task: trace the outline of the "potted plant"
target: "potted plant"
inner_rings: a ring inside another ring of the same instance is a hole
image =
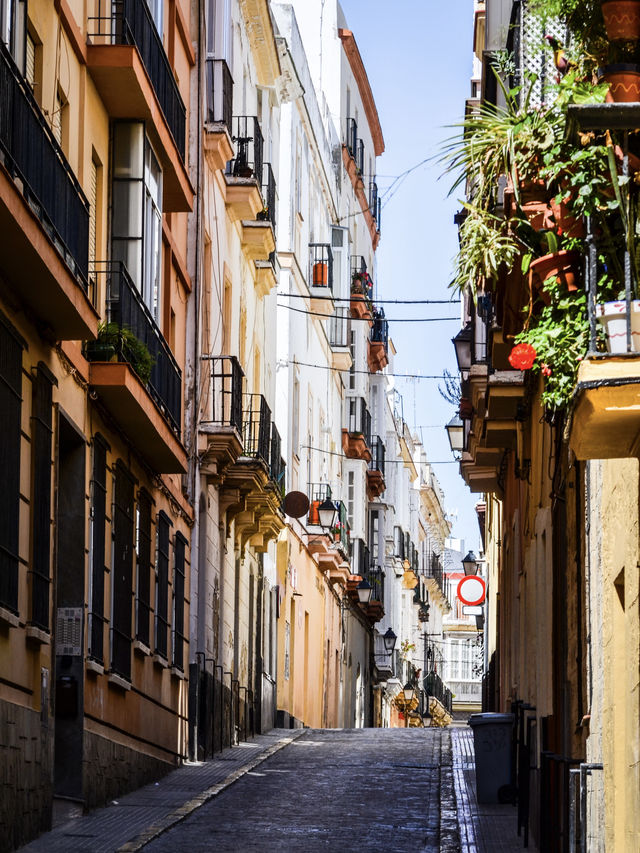
[[[596,304],[596,316],[605,330],[607,350],[613,354],[627,353],[627,326],[630,321],[631,327],[631,352],[640,352],[640,300],[632,300],[630,305],[631,309],[631,318],[628,317],[626,300],[618,300]]]
[[[138,339],[132,330],[115,322],[109,322],[100,324],[96,341],[88,342],[85,351],[89,361],[108,361],[119,360],[127,362],[145,385],[149,382],[155,360],[144,343]]]
[[[318,287],[326,287],[328,284],[328,263],[321,261],[313,263],[312,278],[313,286]]]
[[[607,35],[610,41],[624,41],[640,39],[640,0],[601,0],[602,14]]]

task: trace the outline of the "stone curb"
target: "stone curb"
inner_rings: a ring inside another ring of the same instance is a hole
[[[259,755],[243,766],[233,771],[222,781],[207,789],[168,814],[162,819],[149,827],[135,838],[118,848],[116,853],[137,853],[149,843],[184,820],[199,808],[204,805],[247,773],[305,733],[305,729],[300,729],[288,737],[282,738]]]

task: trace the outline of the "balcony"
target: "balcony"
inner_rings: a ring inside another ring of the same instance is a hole
[[[328,323],[328,335],[329,341],[332,351],[332,368],[339,370],[348,370],[352,364],[352,358],[349,343],[348,332],[349,334],[349,309],[339,306],[329,318]]]
[[[378,233],[381,231],[381,214],[382,200],[379,193],[377,184],[375,180],[371,180],[369,184],[369,209],[372,216],[375,220]]]
[[[233,157],[233,148],[231,136],[232,125],[233,87],[233,80],[228,66],[225,60],[219,59],[206,59],[205,66],[206,104],[204,150],[209,167],[214,171],[219,171],[225,169],[226,165]]]
[[[351,561],[352,573],[347,585],[347,593],[353,606],[359,608],[372,625],[384,616],[384,569],[377,565],[372,565],[369,550],[362,539],[353,539],[351,545]],[[370,584],[372,592],[370,602],[366,605],[360,605],[357,592],[357,587],[361,580],[365,580]]]
[[[87,66],[105,107],[112,118],[143,119],[147,122],[147,130],[159,156],[163,172],[163,211],[191,211],[194,194],[185,165],[186,147],[186,111],[171,67],[147,4],[138,0],[115,0],[110,4],[96,3],[98,14],[88,18]]]
[[[374,623],[381,620],[384,615],[384,584],[385,576],[384,569],[378,565],[374,566],[370,565],[367,572],[365,573],[364,578],[370,585],[372,589],[371,599],[367,607],[367,614],[371,622]]]
[[[234,521],[234,533],[242,549],[249,541],[257,551],[266,552],[269,542],[277,536],[284,526],[284,520],[281,509],[284,486],[285,465],[282,459],[280,436],[272,421],[271,411],[264,397],[260,394],[244,393],[242,397],[242,454],[225,470],[220,489],[220,512],[226,512],[228,535],[232,535],[230,525]],[[234,418],[238,417],[236,408]]]
[[[371,444],[371,453],[372,457],[367,472],[367,494],[370,501],[382,495],[386,487],[384,478],[385,476],[385,446],[382,440],[379,436],[373,436]]]
[[[385,318],[384,311],[382,308],[378,310],[374,309],[373,316],[373,325],[371,329],[368,344],[367,358],[369,370],[373,373],[383,370],[388,364],[388,322]]]
[[[325,483],[318,483],[309,485],[309,494],[310,506],[306,524],[309,531],[307,545],[309,552],[315,555],[320,568],[327,573],[330,581],[345,584],[350,574],[349,560],[350,530],[346,507],[342,501],[332,499],[331,487]],[[331,500],[337,511],[337,518],[333,529],[328,531],[320,527],[319,507],[325,500]]]
[[[348,427],[342,430],[342,445],[344,454],[349,458],[362,460],[369,464],[372,458],[370,447],[371,433],[371,416],[366,406],[366,400],[359,398],[349,398],[346,402],[348,409]]]
[[[180,441],[182,389],[181,372],[170,349],[122,263],[104,262],[95,266],[94,273],[96,280],[103,278],[107,312],[106,324],[97,341],[85,345],[86,356],[90,362],[89,382],[101,401],[140,453],[157,473],[182,473],[186,471],[186,454]]]
[[[32,94],[4,44],[0,41],[0,225],[2,236],[0,243],[0,266],[3,276],[14,292],[29,308],[37,320],[54,340],[75,340],[92,338],[97,334],[98,316],[92,304],[93,294],[88,284],[89,205],[60,147],[54,138]]]
[[[257,284],[260,295],[266,295],[277,283],[275,264],[272,258],[275,248],[276,210],[277,204],[275,179],[270,162],[262,165],[262,179],[261,188],[262,208],[258,213],[255,221],[249,220],[243,220],[241,238],[243,251],[246,257],[254,261],[257,272]]]
[[[309,262],[308,283],[309,291],[311,295],[310,308],[312,312],[326,316],[331,316],[334,312],[335,308],[333,300],[333,257],[331,246],[325,243],[309,243]]]
[[[365,153],[363,140],[359,138],[357,122],[352,118],[347,118],[342,153],[343,164],[351,182],[357,200],[360,206],[371,237],[373,250],[377,248],[380,237],[376,216],[379,212],[379,206],[376,198],[376,210],[372,212],[371,203],[366,194],[363,180]]]
[[[225,174],[226,204],[228,213],[232,221],[253,221],[264,206],[261,191],[263,176],[263,138],[257,116],[232,116],[232,140],[236,146],[236,156],[227,163]]]
[[[373,322],[373,283],[367,271],[367,266],[363,256],[354,256],[351,260],[351,288],[350,311],[353,318],[359,320],[368,320],[371,326]]]
[[[215,484],[219,483],[227,468],[235,463],[243,451],[243,420],[242,413],[244,374],[237,359],[232,356],[218,356],[205,360],[205,369],[208,365],[210,373],[209,391],[206,415],[200,425],[200,451],[202,463],[202,470]]]
[[[433,600],[437,601],[439,605],[444,612],[448,612],[452,609],[448,598],[449,582],[443,570],[442,557],[438,554],[432,553],[425,562],[424,570],[427,580],[427,588]]]

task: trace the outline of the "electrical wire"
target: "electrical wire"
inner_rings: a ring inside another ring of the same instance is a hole
[[[375,304],[460,304],[461,299],[435,300],[397,300],[375,299]],[[276,295],[290,298],[322,300],[337,302],[351,302],[352,297],[320,296],[315,295],[311,296],[304,294],[299,294],[287,293],[279,290]]]
[[[335,451],[326,450],[322,448],[319,448],[308,445],[300,445],[300,449],[305,449],[311,451],[346,459],[351,459],[354,457],[350,457],[343,453]],[[427,460],[426,464],[430,465],[443,464],[458,464],[458,460],[433,461]],[[405,465],[404,460],[393,460],[385,459],[385,465]]]
[[[452,317],[418,318],[391,318],[385,317],[379,319],[384,319],[388,322],[403,323],[428,322],[438,322],[453,321],[460,322],[460,316]],[[277,303],[277,307],[281,307],[297,313],[325,318],[329,316],[322,312],[317,312],[296,308],[290,305],[286,305],[281,303]],[[352,320],[363,322],[370,322],[369,318],[352,318]]]
[[[303,362],[295,359],[282,359],[278,361],[278,366],[291,365],[296,365],[302,367],[308,367],[344,373],[364,374],[368,375],[371,373],[369,370],[355,369],[346,370],[328,365]],[[421,379],[440,380],[446,378],[444,374],[435,374],[431,375],[423,374],[385,373],[383,375],[390,378],[403,378],[421,380]]]

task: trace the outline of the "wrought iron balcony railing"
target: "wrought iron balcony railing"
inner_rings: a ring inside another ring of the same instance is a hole
[[[236,146],[236,156],[227,164],[227,175],[236,178],[254,178],[261,186],[263,178],[263,152],[264,140],[257,117],[253,116],[232,116],[232,139]]]
[[[185,158],[186,110],[177,85],[174,74],[163,46],[162,35],[158,33],[148,4],[139,0],[97,0],[97,15],[89,18],[89,36],[93,43],[104,43],[118,45],[129,44],[137,48],[181,157]]]
[[[355,158],[356,166],[359,174],[362,175],[364,172],[364,161],[365,157],[364,152],[364,143],[362,139],[358,139],[357,142]]]
[[[320,519],[318,511],[320,504],[329,499],[330,501],[332,492],[330,485],[325,483],[310,483],[308,491],[310,504],[307,519],[307,525],[320,526]]]
[[[243,398],[243,456],[254,458],[262,461],[270,471],[271,465],[271,411],[263,395],[254,393],[244,393]]]
[[[384,309],[374,309],[373,325],[370,334],[370,340],[373,342],[383,343],[385,347],[385,350],[388,349],[388,322],[385,317]]]
[[[370,568],[370,561],[369,550],[365,543],[362,539],[351,539],[350,550],[352,573],[365,578]]]
[[[222,125],[230,131],[232,127],[233,108],[233,81],[230,70],[225,60],[221,59],[207,59],[205,65],[207,106],[206,123]]]
[[[336,348],[346,348],[348,345],[349,314],[349,309],[344,307],[338,307],[333,315],[328,318],[328,336],[331,347]]]
[[[350,434],[361,434],[369,445],[371,441],[371,414],[367,408],[365,399],[361,397],[354,397],[347,400],[348,408],[348,424],[347,429]]]
[[[405,539],[403,531],[400,526],[396,525],[394,528],[394,556],[402,560],[405,558]]]
[[[345,555],[349,555],[350,543],[350,527],[348,519],[348,513],[347,508],[342,500],[336,501],[336,506],[338,513],[338,518],[336,523],[335,536],[335,540]]]
[[[428,696],[436,698],[450,714],[452,710],[452,695],[451,691],[443,682],[439,675],[435,672],[431,670],[425,677],[423,681],[424,688]]]
[[[372,470],[379,471],[384,478],[385,472],[385,446],[382,440],[379,436],[373,436],[371,443],[371,453],[372,457],[368,467]]]
[[[258,214],[258,219],[271,222],[275,233],[276,223],[276,184],[272,168],[270,163],[263,163],[263,175],[261,189],[264,205],[263,211]]]
[[[355,159],[358,145],[358,128],[357,123],[354,118],[349,117],[346,121],[346,125],[345,144],[351,157]]]
[[[281,438],[274,422],[271,426],[270,458],[269,463],[269,471],[271,479],[276,488],[284,498],[285,472],[285,463],[282,457],[281,446]]]
[[[210,359],[211,397],[211,424],[222,428],[229,427],[236,429],[238,433],[242,434],[243,424],[243,398],[244,374],[239,362],[235,356],[218,356]]]
[[[118,360],[135,365],[136,357],[128,347],[126,335],[118,334],[123,330],[128,330],[147,348],[153,362],[146,386],[148,392],[176,434],[180,435],[182,389],[181,371],[170,349],[123,263],[106,261],[95,263],[91,272],[96,279],[105,277],[108,343],[115,346]],[[100,360],[92,347],[100,345],[100,337],[97,342],[86,345],[89,358],[94,351],[93,360]],[[109,332],[113,326],[114,334]]]
[[[47,124],[28,84],[20,73],[4,43],[0,39],[0,145],[4,166],[14,179],[18,180],[25,199],[62,256],[81,287],[93,301],[93,294],[89,294],[88,275],[89,228],[89,204],[65,156]]]
[[[330,245],[325,243],[309,243],[309,285],[313,287],[327,287],[331,293],[333,290],[333,254]]]
[[[350,263],[350,268],[352,277],[357,274],[362,274],[367,273],[367,265],[365,260],[363,256],[351,256]]]
[[[377,602],[384,603],[384,579],[385,581],[384,569],[379,566],[370,566],[368,570],[363,577],[370,585],[372,589],[371,600]]]
[[[379,197],[378,190],[377,182],[373,179],[369,183],[369,208],[372,215],[375,219],[377,214]]]

